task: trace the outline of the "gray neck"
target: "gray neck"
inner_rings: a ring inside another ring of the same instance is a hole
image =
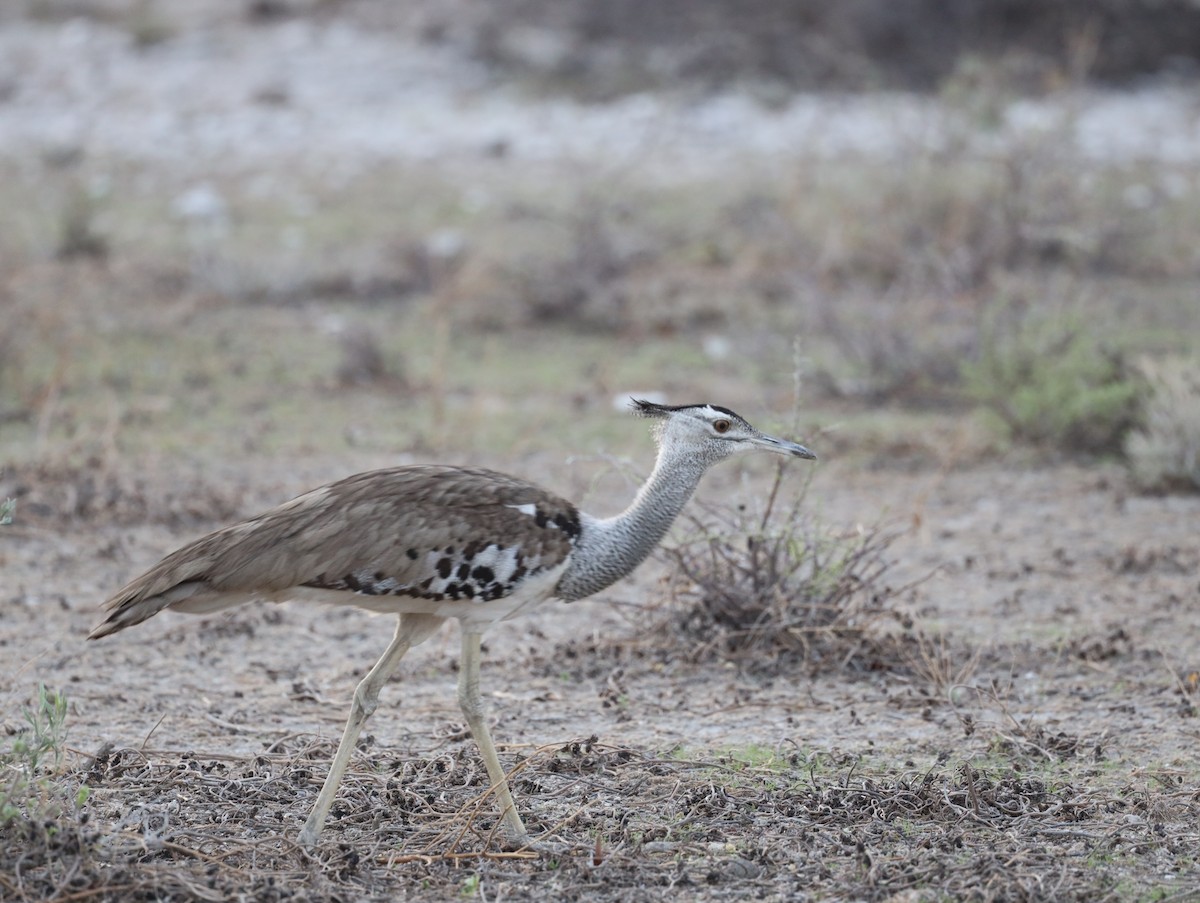
[[[707,463],[694,454],[676,456],[661,448],[654,470],[629,507],[617,516],[602,520],[585,517],[581,534],[572,555],[570,564],[556,588],[555,596],[572,602],[602,590],[629,573],[649,555],[665,534],[691,496],[707,468]]]

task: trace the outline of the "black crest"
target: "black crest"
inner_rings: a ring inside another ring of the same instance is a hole
[[[708,408],[744,422],[744,418],[727,408],[721,406],[703,403],[671,406],[672,405],[662,405],[643,399],[631,398],[631,407],[635,414],[646,417],[659,418],[667,417],[670,413],[687,409]]]

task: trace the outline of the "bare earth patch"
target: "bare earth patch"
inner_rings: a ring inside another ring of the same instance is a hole
[[[370,725],[319,850],[309,855],[292,842],[322,779],[353,683],[379,650],[384,624],[367,615],[293,607],[240,610],[221,618],[159,617],[117,642],[83,643],[100,596],[174,539],[146,522],[176,525],[170,493],[148,486],[167,508],[136,526],[81,516],[54,529],[10,527],[0,550],[11,595],[0,622],[8,728],[40,680],[68,695],[68,756],[60,784],[91,789],[83,807],[47,808],[46,824],[6,826],[3,856],[16,870],[0,877],[8,899],[113,899],[437,899],[460,892],[494,898],[656,899],[673,887],[695,898],[1013,899],[1184,899],[1200,885],[1196,856],[1200,802],[1193,641],[1197,618],[1197,549],[1186,533],[1200,506],[1195,500],[1131,497],[1096,475],[1064,468],[1019,474],[996,470],[899,481],[894,473],[847,475],[830,466],[808,490],[832,518],[885,509],[919,524],[893,548],[897,580],[940,564],[899,606],[919,627],[882,624],[869,653],[772,663],[696,662],[687,636],[649,635],[641,626],[665,615],[655,564],[602,600],[545,609],[490,634],[484,672],[500,741],[530,828],[546,847],[537,854],[503,849],[481,764],[453,704],[454,637],[449,632],[415,651]],[[728,474],[716,474],[709,492],[729,489]],[[1044,523],[1055,522],[1057,542],[1045,542]],[[998,487],[1013,504],[993,506]]]

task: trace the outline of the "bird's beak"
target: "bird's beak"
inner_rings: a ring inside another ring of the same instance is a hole
[[[765,450],[806,459],[815,460],[817,455],[804,446],[790,441],[764,435],[759,435],[756,440]]]

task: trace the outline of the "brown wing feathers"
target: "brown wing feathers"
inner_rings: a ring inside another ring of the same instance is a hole
[[[486,601],[507,595],[527,576],[559,563],[569,554],[580,529],[579,515],[572,504],[531,484],[486,469],[431,466],[401,467],[359,474],[309,492],[252,519],[211,533],[172,553],[105,602],[109,617],[90,634],[95,639],[142,621],[167,607],[205,611],[303,586],[368,595],[391,595],[427,599],[462,598]]]

